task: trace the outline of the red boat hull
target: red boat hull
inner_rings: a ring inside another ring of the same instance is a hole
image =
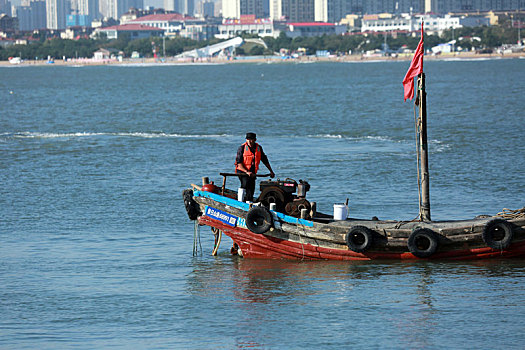
[[[350,250],[326,248],[309,244],[303,244],[286,240],[279,239],[262,234],[256,234],[246,229],[239,227],[231,227],[217,220],[212,219],[206,216],[199,217],[199,224],[214,227],[222,231],[228,236],[239,246],[243,257],[247,258],[317,260],[372,260],[381,259],[410,260],[421,259],[408,252],[376,252],[356,253]],[[430,259],[443,259],[462,260],[525,256],[525,241],[520,241],[512,244],[504,250],[497,250],[487,247],[472,249],[464,249],[435,253]]]

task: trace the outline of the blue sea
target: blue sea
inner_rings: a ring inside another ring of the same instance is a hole
[[[247,131],[256,132],[278,178],[306,179],[312,187],[306,198],[317,203],[318,211],[330,213],[334,204],[349,200],[351,217],[408,220],[418,217],[417,168],[413,102],[403,102],[402,80],[409,62],[280,64],[242,63],[238,64],[0,67],[0,349],[397,349],[522,349],[525,342],[525,260],[518,259],[465,262],[331,262],[252,260],[230,256],[231,239],[224,237],[217,257],[211,256],[213,236],[208,227],[201,227],[197,254],[193,255],[194,225],[187,217],[180,192],[205,176],[220,184],[220,172],[233,171],[235,154]],[[426,61],[431,208],[433,220],[463,219],[525,207],[525,59]],[[229,179],[227,185],[236,190],[239,181]]]

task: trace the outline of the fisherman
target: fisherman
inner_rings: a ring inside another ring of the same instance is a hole
[[[267,157],[260,145],[256,143],[256,134],[249,132],[246,135],[246,142],[239,147],[237,152],[235,164],[237,174],[246,174],[239,177],[241,184],[241,188],[246,190],[245,200],[249,201],[253,201],[253,197],[255,189],[256,176],[261,160],[270,172],[270,178],[276,177],[275,176]]]

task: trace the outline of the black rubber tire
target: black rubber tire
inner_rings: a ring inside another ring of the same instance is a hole
[[[249,230],[257,234],[262,234],[268,231],[273,225],[273,220],[272,215],[267,208],[259,206],[253,206],[249,211],[246,216],[246,225]]]
[[[493,219],[486,224],[483,231],[482,236],[483,240],[489,247],[493,249],[502,250],[508,247],[511,242],[513,238],[514,233],[511,224],[506,221],[502,219]]]
[[[200,212],[200,208],[193,198],[193,190],[189,189],[187,189],[182,192],[182,194],[185,206],[188,216],[190,220],[196,220],[202,213]]]
[[[355,226],[350,230],[346,236],[346,242],[349,249],[357,253],[361,253],[369,249],[373,243],[373,231],[366,227],[362,226]]]
[[[410,252],[415,256],[421,258],[426,258],[431,256],[437,251],[438,247],[438,237],[432,230],[424,228],[416,228],[410,235],[408,239],[407,245]]]

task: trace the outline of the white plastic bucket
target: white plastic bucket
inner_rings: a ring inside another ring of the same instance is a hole
[[[246,189],[242,188],[238,188],[238,201],[239,201],[243,202],[246,194]]]
[[[348,207],[344,204],[334,204],[334,220],[346,220],[348,216]]]

